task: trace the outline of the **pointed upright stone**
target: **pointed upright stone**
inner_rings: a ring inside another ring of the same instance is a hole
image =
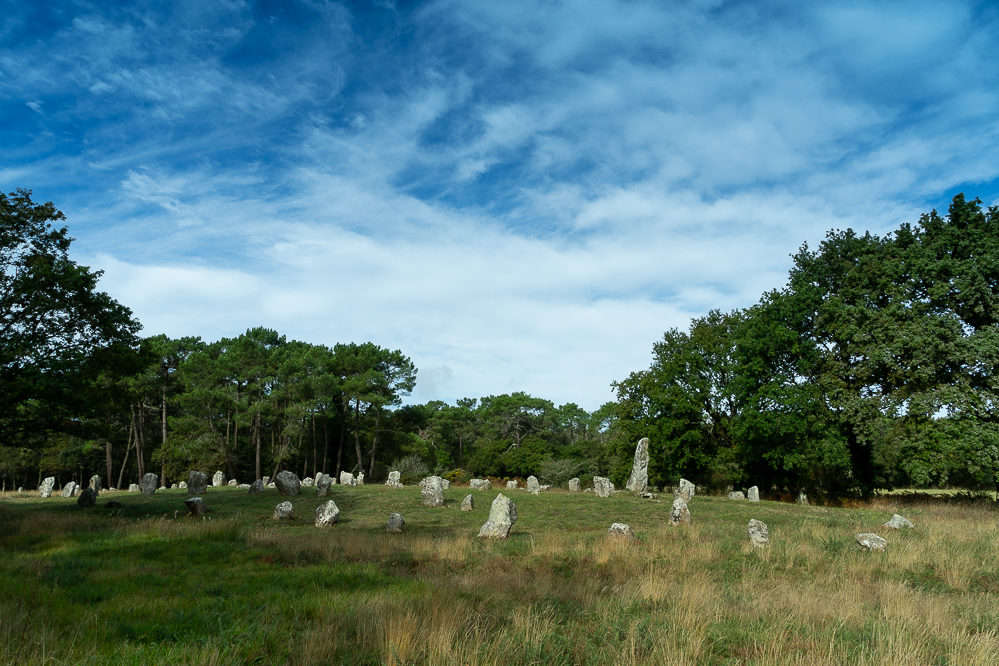
[[[758,486],[753,486],[748,489],[747,494],[747,500],[751,502],[759,502],[760,500]]]
[[[224,476],[222,471],[216,471],[212,478],[212,487],[220,487],[224,485]]]
[[[768,528],[765,523],[756,519],[751,519],[748,524],[748,534],[752,544],[756,547],[762,547],[767,545],[768,541]]]
[[[676,497],[682,498],[686,502],[690,502],[696,493],[696,486],[691,482],[681,477],[677,489],[674,493]]]
[[[461,504],[460,509],[463,511],[472,511],[474,508],[474,500],[472,494],[466,495]]]
[[[482,527],[478,535],[481,538],[506,538],[517,517],[516,507],[513,501],[500,493],[492,503],[487,521]]]
[[[691,521],[691,515],[686,501],[681,497],[677,497],[672,504],[669,520],[669,525],[673,526],[680,524],[690,525]]]
[[[637,442],[631,474],[626,484],[626,490],[639,493],[646,491],[648,484],[649,438],[642,438]]]
[[[540,485],[538,479],[532,475],[527,478],[526,484],[526,488],[528,492],[534,495],[540,495]]]
[[[52,493],[55,483],[55,477],[50,476],[45,478],[42,482],[39,487],[39,493],[42,498],[47,498],[51,497]]]
[[[144,495],[150,495],[154,494],[158,485],[158,478],[156,474],[151,472],[149,472],[144,475],[140,481],[138,490]]]

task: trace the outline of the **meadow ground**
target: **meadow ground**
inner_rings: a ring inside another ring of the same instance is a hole
[[[323,501],[309,488],[293,499],[296,519],[276,524],[270,517],[281,498],[274,489],[255,496],[234,488],[210,488],[204,496],[213,513],[203,520],[185,516],[184,490],[159,491],[151,497],[119,492],[102,494],[96,507],[81,509],[74,499],[10,493],[0,497],[0,663],[146,663],[741,664],[746,663],[999,664],[999,509],[993,503],[902,506],[891,496],[857,508],[803,506],[765,501],[758,504],[697,495],[691,502],[692,526],[667,526],[671,495],[649,500],[622,493],[606,499],[554,490],[535,497],[522,490],[504,492],[517,503],[518,517],[508,540],[480,541],[475,537],[498,491],[474,491],[475,511],[458,510],[467,488],[451,487],[444,508],[422,507],[418,488],[393,489],[372,485],[358,488],[333,487],[330,494],[342,511],[339,524],[319,530],[312,525],[314,509]],[[889,539],[886,553],[863,552],[854,544],[854,534],[870,530]],[[768,523],[771,546],[754,550],[746,534],[750,517]],[[916,529],[897,533],[880,527],[896,510],[915,522]],[[612,521],[630,523],[638,537],[633,543],[606,536]],[[394,510],[406,517],[404,534],[386,534],[384,523]],[[102,506],[111,498],[123,504],[118,510]]]

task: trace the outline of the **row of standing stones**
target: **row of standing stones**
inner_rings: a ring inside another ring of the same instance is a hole
[[[315,487],[316,496],[327,496],[331,486],[336,484],[336,479],[324,473],[300,480],[292,471],[284,470],[271,479],[267,476],[250,484],[238,484],[234,478],[227,485],[248,489],[251,494],[262,492],[264,488],[276,488],[282,496],[298,495],[303,487]],[[492,503],[488,519],[479,532],[479,537],[506,538],[517,516],[515,503],[500,492]],[[626,490],[644,497],[654,497],[648,490],[649,438],[643,438],[637,443],[632,471],[626,484]],[[669,526],[690,524],[692,520],[688,504],[696,494],[696,486],[682,477],[674,493],[674,500],[670,510]],[[202,497],[208,486],[207,475],[199,471],[191,471],[187,481],[172,486],[187,489],[191,497],[185,502],[189,511],[194,516],[204,516],[209,511]],[[449,488],[451,482],[438,476],[430,476],[420,481],[422,504],[432,507],[445,506],[443,491]],[[316,524],[319,528],[337,523],[340,509],[330,500],[316,508]],[[762,547],[769,543],[769,531],[765,522],[751,518],[747,530],[752,545]],[[874,533],[856,534],[855,540],[862,548],[872,551],[883,551],[888,543],[885,539]],[[617,491],[609,478],[594,476],[593,487],[585,490],[603,498],[609,497]],[[102,480],[96,475],[90,480],[90,486],[81,492],[78,502],[81,506],[94,505]],[[138,484],[132,484],[131,490],[150,496],[156,491],[158,479],[154,473],[146,473]],[[732,490],[727,497],[732,500],[760,501],[758,486],[752,486],[745,492]],[[632,527],[622,523],[613,523],[608,532],[612,536],[634,538]],[[891,529],[913,528],[913,524],[897,513],[882,526]],[[339,482],[344,486],[364,485],[364,475],[341,472]],[[293,505],[285,500],[275,508],[274,520],[293,517]],[[526,481],[526,490],[535,496],[550,487],[542,485],[532,474]],[[392,513],[386,526],[389,532],[401,532],[404,522],[400,514]],[[488,491],[493,487],[489,479],[472,479],[469,484],[471,490]],[[50,497],[54,487],[55,477],[47,477],[39,488],[42,497]],[[398,471],[391,471],[385,486],[403,488]],[[73,497],[79,488],[73,481],[62,490],[63,497]],[[470,493],[462,501],[461,510],[472,511],[475,504]],[[224,475],[218,470],[212,478],[212,487],[224,486]],[[580,480],[574,477],[567,485],[570,492],[580,492]],[[518,489],[519,485],[515,479],[506,483],[507,491]],[[809,504],[803,492],[798,497],[798,504]]]

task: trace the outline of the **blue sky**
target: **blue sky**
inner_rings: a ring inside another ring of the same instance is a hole
[[[66,212],[77,260],[105,271],[101,286],[136,313],[148,334],[199,335],[211,341],[259,324],[316,344],[366,340],[407,353],[421,370],[413,401],[522,391],[592,409],[613,398],[609,383],[648,366],[653,341],[712,308],[743,308],[785,281],[791,253],[835,227],[888,231],[963,192],[994,204],[999,195],[999,10],[992,3],[558,2],[312,2],[0,2],[0,188],[28,187]]]

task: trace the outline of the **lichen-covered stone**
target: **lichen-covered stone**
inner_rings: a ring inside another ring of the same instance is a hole
[[[728,499],[733,500],[746,500],[745,494],[741,491],[732,491],[728,493]]]
[[[206,492],[208,484],[208,479],[206,474],[199,471],[195,471],[191,470],[189,474],[187,485],[188,494],[192,496],[200,496]]]
[[[579,478],[574,478],[569,480],[568,485],[568,490],[571,492],[580,492],[581,486]]]
[[[390,514],[386,524],[386,531],[393,533],[401,533],[404,527],[405,522],[401,514],[394,512]]]
[[[669,525],[691,524],[691,515],[686,501],[681,497],[675,498],[671,508],[669,520]]]
[[[535,476],[532,475],[527,478],[526,484],[526,488],[529,493],[536,495],[540,495],[540,486],[538,480]]]
[[[862,533],[856,535],[855,540],[861,547],[869,551],[884,551],[887,545],[887,541],[878,535],[871,533]]]
[[[404,486],[401,482],[401,471],[394,470],[389,472],[385,485],[394,488],[401,488]]]
[[[626,490],[633,492],[643,492],[647,489],[648,481],[649,445],[649,438],[641,438],[636,446],[631,474],[626,484]]]
[[[70,481],[63,487],[62,492],[62,497],[66,498],[70,498],[74,496],[77,492],[78,486],[75,481]]]
[[[515,479],[511,479],[506,482],[506,490],[516,490],[519,485],[518,481]]]
[[[608,530],[608,535],[612,537],[631,540],[635,539],[635,534],[633,530],[629,525],[615,522],[610,527]]]
[[[810,504],[807,496],[804,491],[800,491],[797,500],[797,504],[806,506]]]
[[[339,481],[340,484],[346,486],[356,486],[356,481],[353,474],[345,471],[341,471]]]
[[[615,490],[614,485],[609,478],[594,476],[593,479],[593,490],[597,496],[605,498],[610,496]]]
[[[240,485],[237,480],[235,478],[231,479],[227,482],[227,486],[232,487],[237,487]]]
[[[363,486],[364,484],[365,475],[364,475],[363,471],[359,472],[355,479],[355,485],[358,486]]]
[[[50,498],[55,485],[55,477],[51,476],[44,479],[39,486],[39,493],[42,498]]]
[[[90,488],[95,491],[95,495],[99,495],[102,489],[102,478],[98,475],[93,475],[90,480],[89,485]]]
[[[273,515],[274,520],[290,519],[293,515],[293,506],[291,502],[287,501],[283,501],[276,505]]]
[[[143,495],[151,495],[155,493],[158,485],[158,476],[154,473],[151,472],[144,474],[139,484],[139,489]]]
[[[335,524],[338,520],[340,512],[337,506],[333,500],[328,500],[316,508],[315,519],[315,527],[323,527]]]
[[[906,518],[896,513],[882,526],[896,530],[905,528],[906,529],[910,529],[914,528],[913,523]]]
[[[444,506],[445,502],[443,491],[444,490],[441,477],[436,476],[431,476],[424,479],[420,482],[422,502],[426,505],[432,507],[437,507]]]
[[[207,514],[208,510],[207,506],[201,497],[191,497],[184,501],[190,515],[197,517],[203,516]]]
[[[756,547],[762,547],[768,544],[768,528],[765,523],[756,519],[751,519],[748,524],[748,534],[752,544]]]
[[[257,494],[263,492],[264,486],[262,479],[257,479],[249,486],[248,490],[248,494]]]
[[[491,482],[487,479],[480,479],[476,478],[469,481],[469,485],[470,489],[475,490],[486,491],[491,490]]]
[[[696,493],[696,486],[691,482],[683,478],[681,478],[674,496],[681,498],[686,502],[690,502]]]
[[[482,527],[478,535],[481,538],[506,538],[517,517],[516,507],[513,501],[500,493],[492,503],[487,521]]]
[[[219,487],[224,485],[224,476],[222,471],[216,471],[212,478],[212,487]]]
[[[300,493],[301,487],[301,483],[298,476],[295,473],[288,470],[283,470],[276,475],[273,481],[280,495],[287,496],[294,496]]]
[[[311,477],[306,477],[301,480],[301,487],[313,487],[315,484],[315,479]]]
[[[760,500],[758,486],[751,486],[747,491],[746,497],[748,501],[753,502],[759,502]]]
[[[140,492],[140,488],[138,484],[132,483],[130,483],[128,488],[128,492],[132,493],[136,493]]]
[[[187,482],[185,481],[181,481],[177,484],[179,489],[187,489]]]
[[[329,475],[321,472],[315,480],[316,494],[318,496],[328,496],[330,487],[333,483],[333,478]]]
[[[461,511],[472,511],[474,508],[474,500],[472,494],[468,494],[462,501],[460,507]]]

